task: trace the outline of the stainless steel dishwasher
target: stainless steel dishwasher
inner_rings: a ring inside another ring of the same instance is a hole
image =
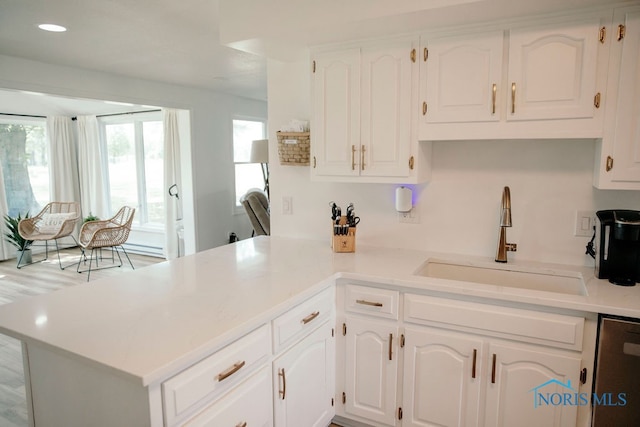
[[[600,320],[594,392],[592,398],[593,410],[592,427],[640,426],[640,320],[602,316]]]

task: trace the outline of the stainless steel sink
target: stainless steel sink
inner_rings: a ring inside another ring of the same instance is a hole
[[[445,260],[429,259],[421,266],[415,274],[421,276],[468,282],[507,287],[566,294],[587,296],[587,291],[584,281],[580,273],[569,271],[563,271],[501,265],[471,263],[465,264]]]

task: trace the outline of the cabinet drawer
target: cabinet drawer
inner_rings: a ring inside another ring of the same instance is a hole
[[[246,378],[247,374],[262,362],[267,360],[269,353],[269,325],[265,325],[254,331],[163,383],[162,388],[165,417],[167,425],[171,425],[190,411],[192,407],[206,397],[209,400],[237,385],[240,379]]]
[[[462,330],[471,330],[485,334],[528,342],[576,350],[581,350],[582,346],[584,323],[584,318],[550,313],[541,312],[463,301],[452,300],[428,296],[405,294],[404,321],[409,322],[446,327]]]
[[[249,379],[225,395],[220,400],[206,408],[199,414],[182,425],[186,427],[196,427],[243,426],[268,427],[273,425],[271,397],[271,376],[269,367],[265,367]]]
[[[372,315],[374,316],[397,320],[398,318],[398,310],[399,292],[394,290],[380,289],[354,285],[346,285],[345,290],[346,294],[345,299],[345,310],[348,312]]]
[[[308,334],[332,315],[334,311],[335,299],[335,292],[333,287],[332,287],[307,300],[273,320],[273,332],[274,352],[278,352],[284,348]]]

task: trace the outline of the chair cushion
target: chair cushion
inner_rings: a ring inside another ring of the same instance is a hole
[[[44,213],[39,221],[38,220],[37,226],[40,233],[45,234],[56,234],[61,228],[66,220],[73,217],[75,215],[72,213]]]

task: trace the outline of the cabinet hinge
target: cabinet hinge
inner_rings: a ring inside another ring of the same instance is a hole
[[[405,342],[405,338],[404,334],[401,334],[400,339],[400,348],[404,348]]]
[[[423,61],[426,62],[428,58],[428,48],[425,47],[423,51]]]
[[[346,394],[344,391],[342,394],[342,403],[345,404],[346,404]]]
[[[594,97],[594,104],[595,108],[599,108],[600,106],[601,97],[601,93],[599,91]]]
[[[599,31],[599,40],[601,44],[605,44],[604,43],[606,39],[606,27],[602,26]]]
[[[423,102],[422,109],[422,114],[425,115],[426,115],[427,111],[427,103],[425,102]]]
[[[316,71],[316,63],[315,59],[312,63],[312,73],[315,73]]]
[[[587,379],[587,370],[588,369],[584,368],[580,371],[580,380],[581,384],[585,384]]]
[[[399,407],[397,412],[398,420],[402,420],[403,416],[402,408],[400,407]]]
[[[624,24],[620,24],[619,26],[618,24],[617,35],[617,41],[621,41],[625,36],[626,32],[626,27]]]
[[[412,49],[410,54],[410,58],[413,64],[414,63],[416,62],[416,48]]]
[[[345,322],[344,324],[343,322],[342,329],[343,336],[346,336],[347,331],[347,327]]]
[[[412,170],[414,169],[414,156],[411,156],[409,159],[409,169]]]
[[[607,156],[605,169],[607,173],[608,172],[612,170],[613,166],[614,159],[610,156]]]

